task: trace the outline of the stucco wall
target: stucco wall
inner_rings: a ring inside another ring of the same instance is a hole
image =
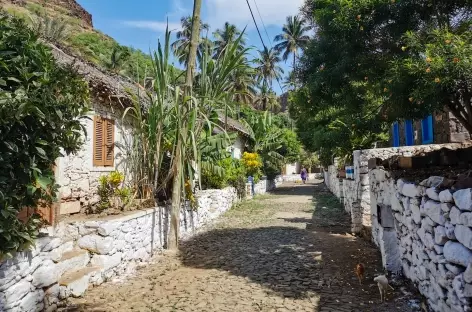
[[[244,139],[239,135],[238,135],[235,141],[232,146],[232,157],[235,159],[241,159],[244,151],[245,143]]]
[[[375,169],[370,172],[372,202],[373,238],[381,251],[384,266],[391,272],[401,272],[408,278],[414,282],[421,294],[425,296],[432,311],[472,311],[472,189],[467,189],[455,191],[441,187],[442,178],[433,176],[417,185],[401,180],[394,181],[385,170]]]
[[[145,264],[154,254],[162,249],[168,232],[169,212],[168,208],[158,207],[130,213],[125,215],[101,219],[64,222],[46,232],[36,241],[36,245],[30,251],[18,253],[12,259],[0,262],[0,311],[11,312],[24,312],[48,310],[54,311],[60,301],[70,296],[79,297],[92,285],[96,286],[116,276],[125,276],[133,273],[136,267]],[[222,190],[210,190],[202,191],[197,194],[198,210],[193,212],[182,208],[180,228],[182,239],[190,237],[199,229],[229,209],[238,199],[237,192],[233,187]]]
[[[83,122],[87,133],[84,144],[78,153],[59,158],[56,162],[57,166],[56,173],[57,183],[61,186],[59,190],[59,194],[61,201],[61,211],[78,212],[77,210],[86,205],[98,202],[99,198],[96,193],[99,177],[112,171],[117,170],[122,172],[126,172],[126,148],[131,142],[131,126],[127,123],[122,122],[123,111],[110,106],[98,104],[94,104],[93,110]],[[93,149],[94,125],[93,118],[96,114],[106,118],[115,120],[115,129],[114,136],[115,142],[114,153],[115,159],[113,167],[93,167]]]

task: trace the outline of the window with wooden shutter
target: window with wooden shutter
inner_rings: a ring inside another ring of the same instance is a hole
[[[104,118],[100,116],[94,116],[94,130],[93,153],[93,166],[114,166],[114,121],[109,119]]]

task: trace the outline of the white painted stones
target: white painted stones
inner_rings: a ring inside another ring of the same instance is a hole
[[[463,212],[465,213],[461,213],[459,220],[460,224],[470,227],[472,227],[472,212]]]
[[[446,232],[445,227],[441,226],[438,226],[434,228],[434,239],[436,244],[441,246],[445,244],[449,239],[446,234]]]
[[[444,245],[444,255],[446,260],[454,264],[463,265],[461,266],[467,267],[472,261],[472,251],[461,244],[457,242],[449,241]]]
[[[472,249],[472,229],[466,226],[460,225],[456,225],[455,228],[455,233],[456,239],[466,247],[470,249]]]
[[[441,225],[445,225],[446,219],[444,215],[444,213],[441,208],[441,204],[437,202],[432,200],[428,200],[424,205],[423,208],[427,216],[428,216],[435,222]]]
[[[460,224],[460,218],[461,212],[458,208],[454,207],[452,207],[450,213],[449,212],[450,223],[454,225],[459,224]]]
[[[460,210],[467,211],[472,211],[472,189],[464,189],[456,191],[453,195],[454,201],[456,205]]]
[[[81,237],[78,241],[78,245],[80,248],[88,250],[95,253],[104,255],[107,254],[113,250],[113,238],[109,237],[104,237],[94,234],[90,234],[92,235],[88,235]]]
[[[444,203],[453,203],[454,201],[453,196],[450,190],[448,189],[444,190],[439,193],[439,200]]]
[[[435,187],[431,187],[426,189],[426,195],[431,199],[436,201],[440,201],[440,198],[438,193]]]
[[[121,223],[117,222],[103,222],[98,229],[98,234],[99,234],[103,236],[109,236],[110,234],[121,226]]]
[[[404,196],[411,197],[419,197],[423,194],[423,190],[424,188],[411,183],[404,183],[401,191]]]
[[[472,284],[472,263],[469,263],[469,264],[466,269],[463,275],[464,279],[465,282],[468,283]]]
[[[32,275],[33,279],[32,278],[32,283],[35,287],[40,288],[46,287],[51,285],[57,282],[58,278],[58,273],[56,264],[50,260],[45,260],[42,264]]]
[[[91,260],[91,265],[94,266],[98,267],[102,267],[105,271],[113,268],[119,265],[122,259],[122,254],[123,253],[119,252],[112,255],[111,256],[105,255],[94,255]]]

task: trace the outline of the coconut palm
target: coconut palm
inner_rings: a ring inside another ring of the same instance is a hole
[[[255,70],[249,65],[248,60],[244,61],[244,65],[237,69],[233,75],[232,79],[234,96],[233,99],[236,103],[251,104],[257,92],[256,90],[257,84],[255,77]]]
[[[227,22],[224,25],[223,29],[217,29],[213,34],[216,40],[214,41],[215,47],[215,58],[219,57],[225,50],[227,46],[230,42],[234,42],[241,34],[241,31],[234,25]],[[239,49],[242,50],[246,43],[245,39],[241,37]]]
[[[282,54],[282,58],[285,62],[292,53],[293,56],[293,68],[295,65],[299,50],[304,48],[308,42],[310,38],[306,34],[311,28],[306,22],[298,16],[288,16],[285,24],[282,29],[283,32],[275,37],[273,41],[278,42],[274,48],[280,53],[284,53]]]
[[[176,33],[177,41],[173,42],[171,46],[174,52],[178,59],[179,63],[186,64],[187,60],[188,53],[190,45],[191,32],[192,28],[192,17],[188,16],[181,18],[181,23],[182,29]],[[201,23],[200,28],[201,32],[209,30],[209,25],[205,23]]]
[[[262,109],[262,110],[266,111],[267,109],[273,111],[274,111],[281,106],[277,99],[275,92],[268,87],[266,86],[262,86],[259,93],[255,99],[254,103],[256,108]]]
[[[264,47],[264,49],[259,51],[259,57],[254,60],[255,66],[256,76],[259,82],[262,82],[262,88],[271,89],[272,87],[272,81],[275,79],[280,79],[284,71],[278,64],[280,62],[280,58],[276,50]]]

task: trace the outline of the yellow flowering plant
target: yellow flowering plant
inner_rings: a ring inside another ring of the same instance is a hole
[[[259,154],[255,153],[244,152],[242,157],[242,161],[248,175],[253,177],[256,183],[259,179],[261,175],[261,169],[263,165],[261,158]]]

